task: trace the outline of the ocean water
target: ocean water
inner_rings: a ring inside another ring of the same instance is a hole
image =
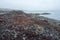
[[[58,11],[54,11],[56,12],[47,12],[52,14],[48,15],[40,15],[46,17],[57,20],[60,20],[60,12]]]
[[[34,11],[36,12],[31,11],[33,12],[27,12],[30,13],[46,13],[46,12],[51,14],[47,15],[39,15],[42,16],[53,19],[58,20],[60,20],[60,11],[48,11],[44,12],[46,11],[38,12]]]

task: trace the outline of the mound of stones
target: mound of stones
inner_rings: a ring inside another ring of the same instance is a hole
[[[37,18],[31,14],[28,14],[22,11],[17,10],[19,11],[17,11],[13,10],[15,11],[11,11],[5,14],[1,15],[0,16],[0,40],[60,40],[60,30],[59,32],[56,28],[58,27],[55,28],[55,26],[48,24],[50,23],[46,20],[41,20]]]

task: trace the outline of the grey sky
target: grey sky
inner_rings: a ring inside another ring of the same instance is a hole
[[[0,8],[9,8],[14,9],[27,10],[57,10],[55,9],[60,10],[60,6],[59,3],[60,5],[60,0],[0,0]]]

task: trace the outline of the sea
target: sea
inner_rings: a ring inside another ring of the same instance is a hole
[[[34,11],[29,11],[26,13],[51,13],[48,15],[39,15],[42,16],[53,19],[58,20],[60,21],[60,11],[36,11],[38,12]]]

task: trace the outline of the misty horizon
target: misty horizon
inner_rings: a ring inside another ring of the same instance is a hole
[[[59,3],[60,5],[60,0],[44,0],[46,1],[42,0],[0,0],[0,8],[4,8],[13,9],[24,10],[29,11],[33,11],[37,10],[35,11],[39,10],[37,11],[42,10],[60,10],[60,6]]]

